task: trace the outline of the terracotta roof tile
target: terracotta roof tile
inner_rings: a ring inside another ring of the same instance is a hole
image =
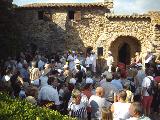
[[[106,17],[109,18],[143,18],[150,19],[150,16],[146,15],[140,15],[136,14],[130,15],[120,15],[110,14],[106,14]]]
[[[108,9],[113,8],[113,2],[109,2],[105,3],[105,4],[101,2],[102,3],[37,3],[29,4],[22,6],[18,7],[21,8],[52,8],[57,7],[55,8],[60,7],[101,7],[110,8]]]

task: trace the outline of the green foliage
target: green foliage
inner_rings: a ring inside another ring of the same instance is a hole
[[[76,120],[73,118],[71,118],[67,116],[61,115],[59,112],[51,110],[44,108],[38,107],[31,104],[24,100],[18,99],[12,99],[11,97],[4,93],[0,92],[0,120]]]

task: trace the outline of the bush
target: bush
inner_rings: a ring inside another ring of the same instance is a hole
[[[11,97],[4,93],[0,92],[0,120],[75,120],[75,119],[65,115],[61,115],[59,112],[48,109],[35,106],[29,103],[25,100],[17,99],[12,99]]]

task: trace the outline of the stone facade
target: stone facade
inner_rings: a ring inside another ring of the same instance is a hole
[[[113,2],[107,2],[105,3],[89,4],[83,3],[85,4],[33,4],[20,7],[16,9],[17,21],[18,28],[21,32],[23,40],[25,44],[35,43],[40,50],[46,49],[50,52],[62,51],[68,49],[85,51],[86,48],[91,47],[97,52],[100,47],[103,47],[103,57],[106,59],[108,50],[112,51],[113,55],[115,59],[115,63],[121,62],[120,54],[123,55],[123,52],[127,52],[126,61],[125,61],[128,65],[135,52],[137,51],[143,54],[149,49],[153,49],[156,54],[160,48],[160,41],[159,16],[159,12],[151,12],[147,14],[143,15],[115,15],[110,12],[110,10],[113,6]],[[40,13],[43,14],[43,16],[40,16]]]

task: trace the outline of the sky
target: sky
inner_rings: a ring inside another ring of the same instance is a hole
[[[113,0],[114,4],[114,7],[112,11],[117,14],[130,14],[137,13],[141,14],[146,13],[149,11],[153,11],[157,10],[160,11],[160,0]],[[38,2],[45,3],[87,3],[98,2],[102,2],[105,0],[13,0],[13,3],[18,5],[19,6],[26,5],[24,4],[36,3],[40,3]]]

